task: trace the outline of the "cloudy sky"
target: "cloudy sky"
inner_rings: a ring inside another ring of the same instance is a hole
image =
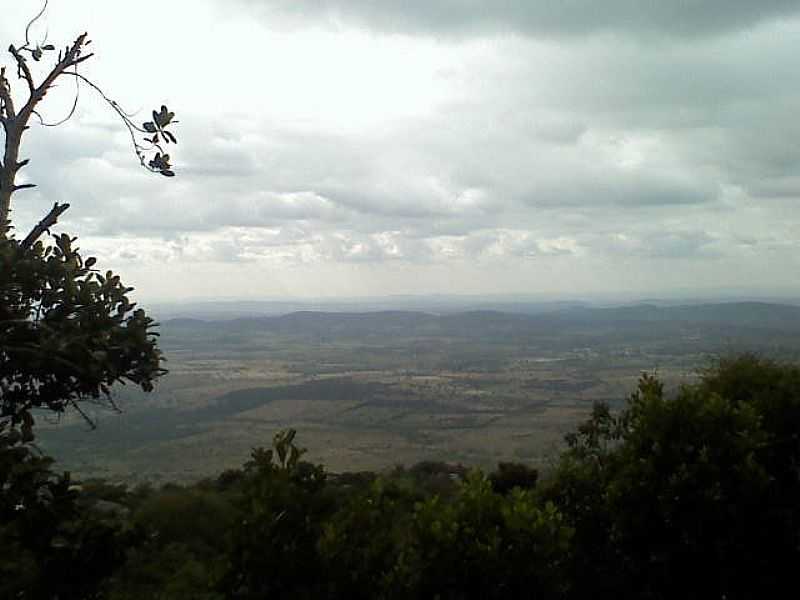
[[[24,230],[56,200],[72,203],[61,228],[80,236],[82,248],[125,276],[145,299],[515,293],[586,297],[602,293],[639,296],[709,293],[719,290],[800,294],[800,4],[795,0],[525,0],[246,0],[138,1],[134,10],[106,0],[51,0],[50,11],[33,33],[56,44],[88,29],[96,54],[83,71],[144,121],[152,107],[165,103],[179,114],[179,146],[173,154],[178,175],[173,181],[142,172],[114,115],[84,89],[76,118],[59,129],[32,128],[22,152],[33,160],[25,175],[40,187],[16,195],[15,224]],[[39,1],[22,0],[2,9],[0,48],[20,38]],[[55,120],[68,108],[72,89],[66,81],[42,111]]]

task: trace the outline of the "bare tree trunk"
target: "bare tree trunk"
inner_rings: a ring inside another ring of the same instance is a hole
[[[4,156],[0,173],[0,236],[4,236],[9,224],[9,220],[11,197],[16,188],[16,175],[20,167],[18,160],[22,128],[17,126],[17,117],[3,121],[6,136]]]

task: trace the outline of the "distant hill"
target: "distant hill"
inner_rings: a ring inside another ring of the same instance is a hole
[[[382,298],[366,298],[278,301],[217,301],[174,303],[148,305],[152,313],[162,320],[181,318],[199,319],[208,321],[281,316],[296,312],[349,313],[396,312],[419,312],[437,314],[452,314],[464,312],[487,310],[528,315],[547,313],[565,309],[589,306],[586,302],[572,300],[552,301],[507,297],[413,296],[391,296]]]
[[[659,306],[648,304],[611,308],[576,310],[571,312],[575,314],[586,313],[590,320],[630,321],[678,321],[692,323],[714,323],[767,328],[800,328],[800,307],[796,306],[758,302],[739,302],[680,306]]]
[[[605,308],[574,307],[537,314],[527,314],[480,310],[442,315],[416,311],[335,312],[301,311],[279,316],[243,318],[217,321],[205,321],[194,319],[179,319],[164,321],[161,329],[164,340],[199,337],[214,339],[231,343],[258,335],[269,334],[323,341],[380,338],[429,337],[490,340],[495,339],[520,341],[545,336],[564,340],[574,336],[602,337],[612,340],[616,334],[635,339],[657,336],[687,335],[687,327],[698,336],[733,338],[758,334],[760,338],[800,334],[800,306],[754,302],[736,302],[677,306],[662,306],[646,304]]]

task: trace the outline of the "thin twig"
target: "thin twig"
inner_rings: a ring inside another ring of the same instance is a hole
[[[36,116],[39,121],[39,124],[44,127],[57,127],[69,121],[75,114],[79,100],[80,94],[80,89],[79,80],[75,78],[76,87],[75,94],[72,106],[67,115],[59,121],[50,123],[46,122],[38,111],[35,110],[31,113]],[[76,71],[77,73],[77,66]]]
[[[42,17],[46,10],[48,5],[48,0],[44,0],[43,6],[39,13],[26,25],[25,33],[26,47],[30,45],[30,40],[29,35],[30,29],[36,21],[37,21]]]
[[[70,402],[73,407],[81,416],[89,426],[91,430],[95,430],[97,428],[97,424],[83,411],[75,400],[71,398]]]
[[[146,163],[146,159],[144,153],[147,149],[139,143],[136,137],[136,133],[148,134],[150,133],[138,126],[133,122],[130,115],[122,109],[116,101],[107,96],[101,88],[82,74],[76,71],[65,71],[63,75],[70,75],[75,77],[89,86],[116,112],[123,122],[128,131],[133,147],[135,153],[141,165],[148,170],[152,172],[159,172],[158,170],[151,167]],[[155,147],[161,150],[160,146],[152,143],[150,147]]]
[[[87,34],[85,33],[79,36],[68,49],[63,57],[53,68],[43,81],[32,93],[28,101],[20,111],[20,116],[25,123],[28,118],[53,84],[57,78],[66,72],[66,70],[92,57],[91,53],[84,56],[80,56],[81,51],[86,41]]]

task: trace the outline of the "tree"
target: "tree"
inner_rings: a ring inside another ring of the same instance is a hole
[[[645,375],[623,411],[613,415],[606,407],[598,406],[589,421],[568,439],[570,447],[548,492],[576,529],[573,578],[579,589],[575,597],[610,598],[747,598],[776,596],[792,577],[800,551],[800,368],[746,355],[723,360],[705,372],[697,384],[684,386],[670,397],[656,378]]]
[[[168,128],[175,116],[164,106],[153,112],[153,120],[138,126],[102,89],[79,72],[79,66],[93,56],[86,49],[90,42],[85,33],[61,50],[50,69],[38,78],[35,72],[56,50],[52,44],[31,41],[30,30],[47,8],[47,2],[26,27],[24,44],[8,46],[23,93],[16,93],[6,66],[0,67],[0,122],[4,136],[0,172],[0,595],[5,598],[96,598],[103,579],[124,560],[121,530],[80,508],[68,474],[58,475],[51,470],[52,461],[33,446],[33,408],[60,413],[72,406],[93,425],[78,403],[89,400],[112,402],[110,394],[113,384],[129,381],[148,391],[164,372],[151,318],[128,297],[131,290],[113,272],[96,270],[96,259],[81,256],[74,237],[64,234],[52,236],[53,244],[40,240],[70,205],[55,203],[47,215],[21,240],[16,240],[10,219],[12,195],[34,184],[17,184],[18,172],[30,162],[20,159],[21,143],[34,118],[41,126],[55,126],[42,118],[39,109],[48,91],[66,77],[99,93],[120,118],[130,134],[135,154],[146,169],[170,177],[174,174],[161,144],[177,142]],[[73,116],[78,96],[75,101],[64,122]],[[156,153],[148,162],[146,152]]]
[[[22,248],[14,239],[0,240],[0,405],[0,419],[22,425],[29,439],[33,422],[30,409],[43,408],[59,413],[71,406],[81,411],[78,401],[110,399],[111,385],[122,380],[128,380],[147,390],[152,389],[153,381],[165,371],[160,367],[161,355],[152,332],[153,321],[127,297],[130,290],[110,270],[103,275],[93,269],[94,258],[83,259],[74,245],[75,239],[63,234],[55,238],[55,245],[46,247],[39,241],[30,248]]]
[[[31,39],[31,29],[47,9],[46,0],[42,9],[26,26],[24,43],[8,47],[22,92],[16,93],[8,67],[0,67],[0,120],[5,138],[0,166],[0,421],[22,426],[26,441],[32,439],[32,408],[43,408],[60,413],[72,406],[89,420],[78,404],[86,400],[111,402],[110,389],[115,383],[129,381],[151,391],[154,380],[165,372],[161,365],[162,357],[156,345],[153,320],[128,297],[131,290],[112,271],[97,271],[95,258],[82,258],[74,237],[64,234],[55,237],[52,245],[40,241],[70,205],[56,202],[48,214],[21,240],[16,240],[10,220],[12,195],[35,184],[17,184],[17,176],[29,159],[20,160],[21,143],[32,123],[53,127],[73,117],[78,99],[77,90],[71,111],[58,123],[46,123],[39,110],[48,92],[62,79],[73,79],[77,86],[86,86],[100,95],[126,126],[137,158],[145,169],[169,177],[174,176],[164,145],[177,142],[169,128],[174,122],[174,114],[165,105],[152,113],[152,120],[139,125],[97,85],[80,72],[79,67],[94,55],[87,50],[91,40],[83,33],[56,54],[55,45]],[[36,72],[52,55],[54,62],[40,77]]]
[[[80,600],[96,597],[105,579],[124,562],[126,548],[130,543],[130,536],[120,524],[91,513],[81,506],[68,474],[58,474],[52,471],[53,460],[42,455],[26,442],[19,431],[7,429],[7,424],[0,424],[0,594],[1,598]]]
[[[174,114],[165,106],[152,113],[153,120],[137,125],[130,114],[125,111],[96,84],[79,71],[79,65],[95,56],[86,49],[92,43],[85,32],[59,51],[55,63],[37,82],[32,63],[43,63],[57,48],[44,40],[36,43],[30,38],[31,28],[42,16],[48,7],[45,0],[43,8],[26,26],[24,44],[18,46],[11,44],[7,50],[13,58],[18,80],[23,81],[27,96],[23,102],[18,103],[15,98],[11,79],[7,74],[7,66],[0,67],[0,121],[5,135],[3,157],[0,163],[0,237],[6,237],[10,223],[11,197],[15,192],[36,186],[29,183],[17,185],[16,180],[19,171],[30,162],[19,158],[22,139],[34,116],[43,127],[56,126],[67,121],[74,115],[78,99],[77,89],[73,106],[65,118],[56,123],[47,123],[39,111],[40,105],[49,91],[63,78],[74,78],[77,87],[83,84],[99,94],[120,119],[129,132],[133,148],[139,161],[144,168],[169,177],[174,176],[170,163],[170,158],[163,145],[178,142],[168,127],[174,122]],[[57,204],[42,221],[20,244],[29,248],[59,217],[69,206]],[[148,161],[148,153],[154,153]]]
[[[305,451],[294,443],[296,432],[291,429],[277,432],[271,449],[254,448],[251,461],[245,464],[245,475],[239,500],[241,517],[233,529],[233,545],[229,571],[223,585],[228,598],[255,599],[269,597],[290,597],[309,598],[320,597],[323,569],[318,547],[323,522],[332,510],[333,506],[326,493],[326,475],[322,467],[300,460]]]

